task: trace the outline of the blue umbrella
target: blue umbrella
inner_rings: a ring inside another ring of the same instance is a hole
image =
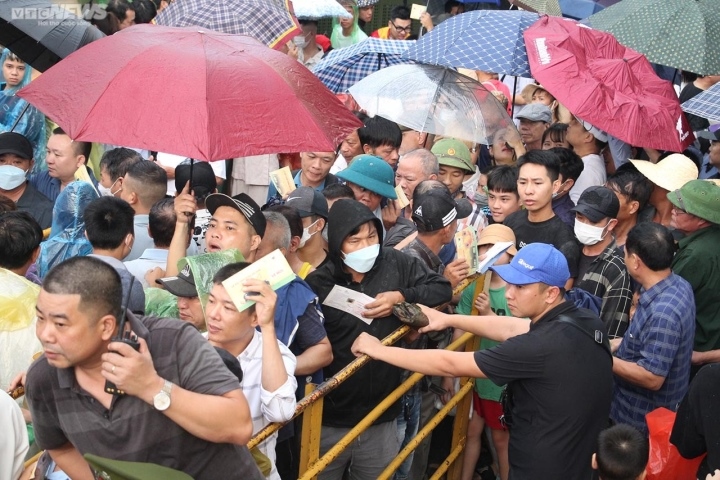
[[[354,45],[332,51],[319,62],[312,71],[334,94],[346,93],[349,88],[370,74],[389,66],[414,63],[410,60],[402,58],[402,54],[410,47],[414,45],[416,41],[400,40],[383,40],[375,38],[369,38]]]
[[[539,18],[539,14],[525,11],[479,10],[456,15],[443,22],[418,41],[416,45],[408,49],[404,57],[423,63],[451,67],[460,67],[522,77],[531,77],[525,44],[522,33]]]
[[[711,122],[720,122],[720,82],[716,84],[687,101],[680,106],[685,112],[699,116],[707,119]]]

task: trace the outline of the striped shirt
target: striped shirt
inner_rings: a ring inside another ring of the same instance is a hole
[[[574,286],[602,299],[600,316],[606,327],[609,338],[622,337],[629,326],[629,312],[632,301],[631,278],[628,274],[623,255],[616,248],[615,240],[599,255],[594,259],[580,281]]]
[[[242,390],[248,402],[252,418],[254,436],[267,425],[274,422],[284,422],[290,420],[294,413],[296,405],[295,393],[297,386],[295,375],[296,358],[288,348],[278,340],[278,344],[288,376],[285,383],[273,392],[265,390],[262,386],[262,334],[256,330],[251,341],[243,352],[237,357],[240,363],[243,374],[241,385]],[[259,450],[271,460],[272,470],[267,478],[271,480],[281,480],[276,467],[275,446],[278,434],[274,433],[269,438],[258,445]]]
[[[676,274],[672,274],[647,290],[641,290],[636,312],[616,354],[617,358],[637,364],[651,373],[666,378],[659,390],[654,391],[632,384],[616,375],[610,416],[613,421],[630,425],[647,435],[648,431],[645,419],[647,413],[659,407],[665,407],[674,411],[688,390],[695,326],[695,303],[692,289],[689,283]]]

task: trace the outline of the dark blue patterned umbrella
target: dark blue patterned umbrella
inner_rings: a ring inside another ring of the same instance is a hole
[[[687,101],[680,106],[684,111],[707,119],[711,122],[720,122],[720,82],[716,84]]]
[[[335,94],[346,93],[349,88],[370,74],[388,66],[414,63],[410,60],[402,58],[402,54],[410,47],[414,45],[416,41],[400,40],[383,40],[375,38],[369,38],[354,45],[332,51],[319,62],[313,70],[316,76]]]
[[[404,57],[423,63],[451,67],[460,67],[522,77],[531,77],[524,40],[522,33],[539,18],[539,14],[525,11],[478,10],[457,15],[443,22],[422,38],[405,53]]]
[[[271,47],[276,49],[283,46],[293,37],[302,32],[298,23],[290,12],[288,0],[182,0],[173,2],[158,15],[155,20],[158,25],[180,27],[197,26],[223,33],[246,35],[251,36]]]

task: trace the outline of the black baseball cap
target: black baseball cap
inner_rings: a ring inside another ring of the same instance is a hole
[[[215,174],[211,166],[208,162],[193,160],[192,167],[190,163],[189,159],[176,166],[175,171],[175,185],[176,191],[181,192],[189,180],[196,198],[201,199],[214,192],[217,187],[217,183]],[[189,177],[192,168],[192,181]]]
[[[266,222],[265,218],[256,202],[251,197],[244,193],[231,197],[227,195],[219,193],[213,193],[206,198],[205,203],[207,210],[213,215],[217,209],[222,206],[227,206],[235,209],[242,213],[255,230],[260,237],[264,236],[266,228]]]
[[[178,297],[190,298],[199,296],[195,284],[193,275],[189,264],[186,264],[184,268],[179,272],[177,276],[158,279],[157,278],[156,283],[163,285],[168,292]]]
[[[615,193],[609,188],[602,186],[593,186],[587,188],[580,196],[577,204],[571,211],[579,213],[593,222],[598,222],[605,218],[616,219],[619,211],[619,201]]]
[[[9,153],[14,154],[21,158],[28,160],[33,160],[33,148],[31,142],[24,136],[15,132],[6,132],[4,133],[0,133],[0,155]]]
[[[452,198],[451,194],[444,189],[437,188],[429,190],[418,197],[413,199],[413,206],[412,219],[417,224],[422,224],[428,232],[439,230],[451,224],[453,220],[465,218],[471,214],[472,210],[472,206],[468,199],[463,198],[457,201]]]
[[[308,217],[313,215],[317,215],[327,220],[329,214],[327,201],[323,194],[311,187],[302,186],[297,188],[289,194],[285,204],[293,207],[297,210],[301,217]]]

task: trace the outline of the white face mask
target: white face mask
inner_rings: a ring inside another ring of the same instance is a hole
[[[0,168],[0,189],[7,191],[13,190],[23,184],[26,179],[26,171],[12,165],[2,165]]]
[[[301,35],[297,35],[297,36],[293,38],[293,41],[296,46],[301,49],[305,47],[307,43],[305,36]]]
[[[307,227],[303,228],[303,232],[301,238],[298,248],[302,248],[305,246],[306,242],[310,240],[310,238],[318,232],[316,231],[312,233],[309,232],[309,229],[316,224],[319,220],[317,220],[311,224]]]
[[[97,188],[101,196],[113,196],[111,188],[105,187],[100,184],[98,184]]]
[[[347,254],[343,252],[343,262],[349,267],[359,273],[366,273],[371,270],[380,252],[380,244],[375,244]]]
[[[597,227],[581,222],[576,219],[574,226],[574,232],[576,237],[583,245],[590,246],[594,245],[602,241],[605,235],[603,233],[609,222],[603,227]]]

